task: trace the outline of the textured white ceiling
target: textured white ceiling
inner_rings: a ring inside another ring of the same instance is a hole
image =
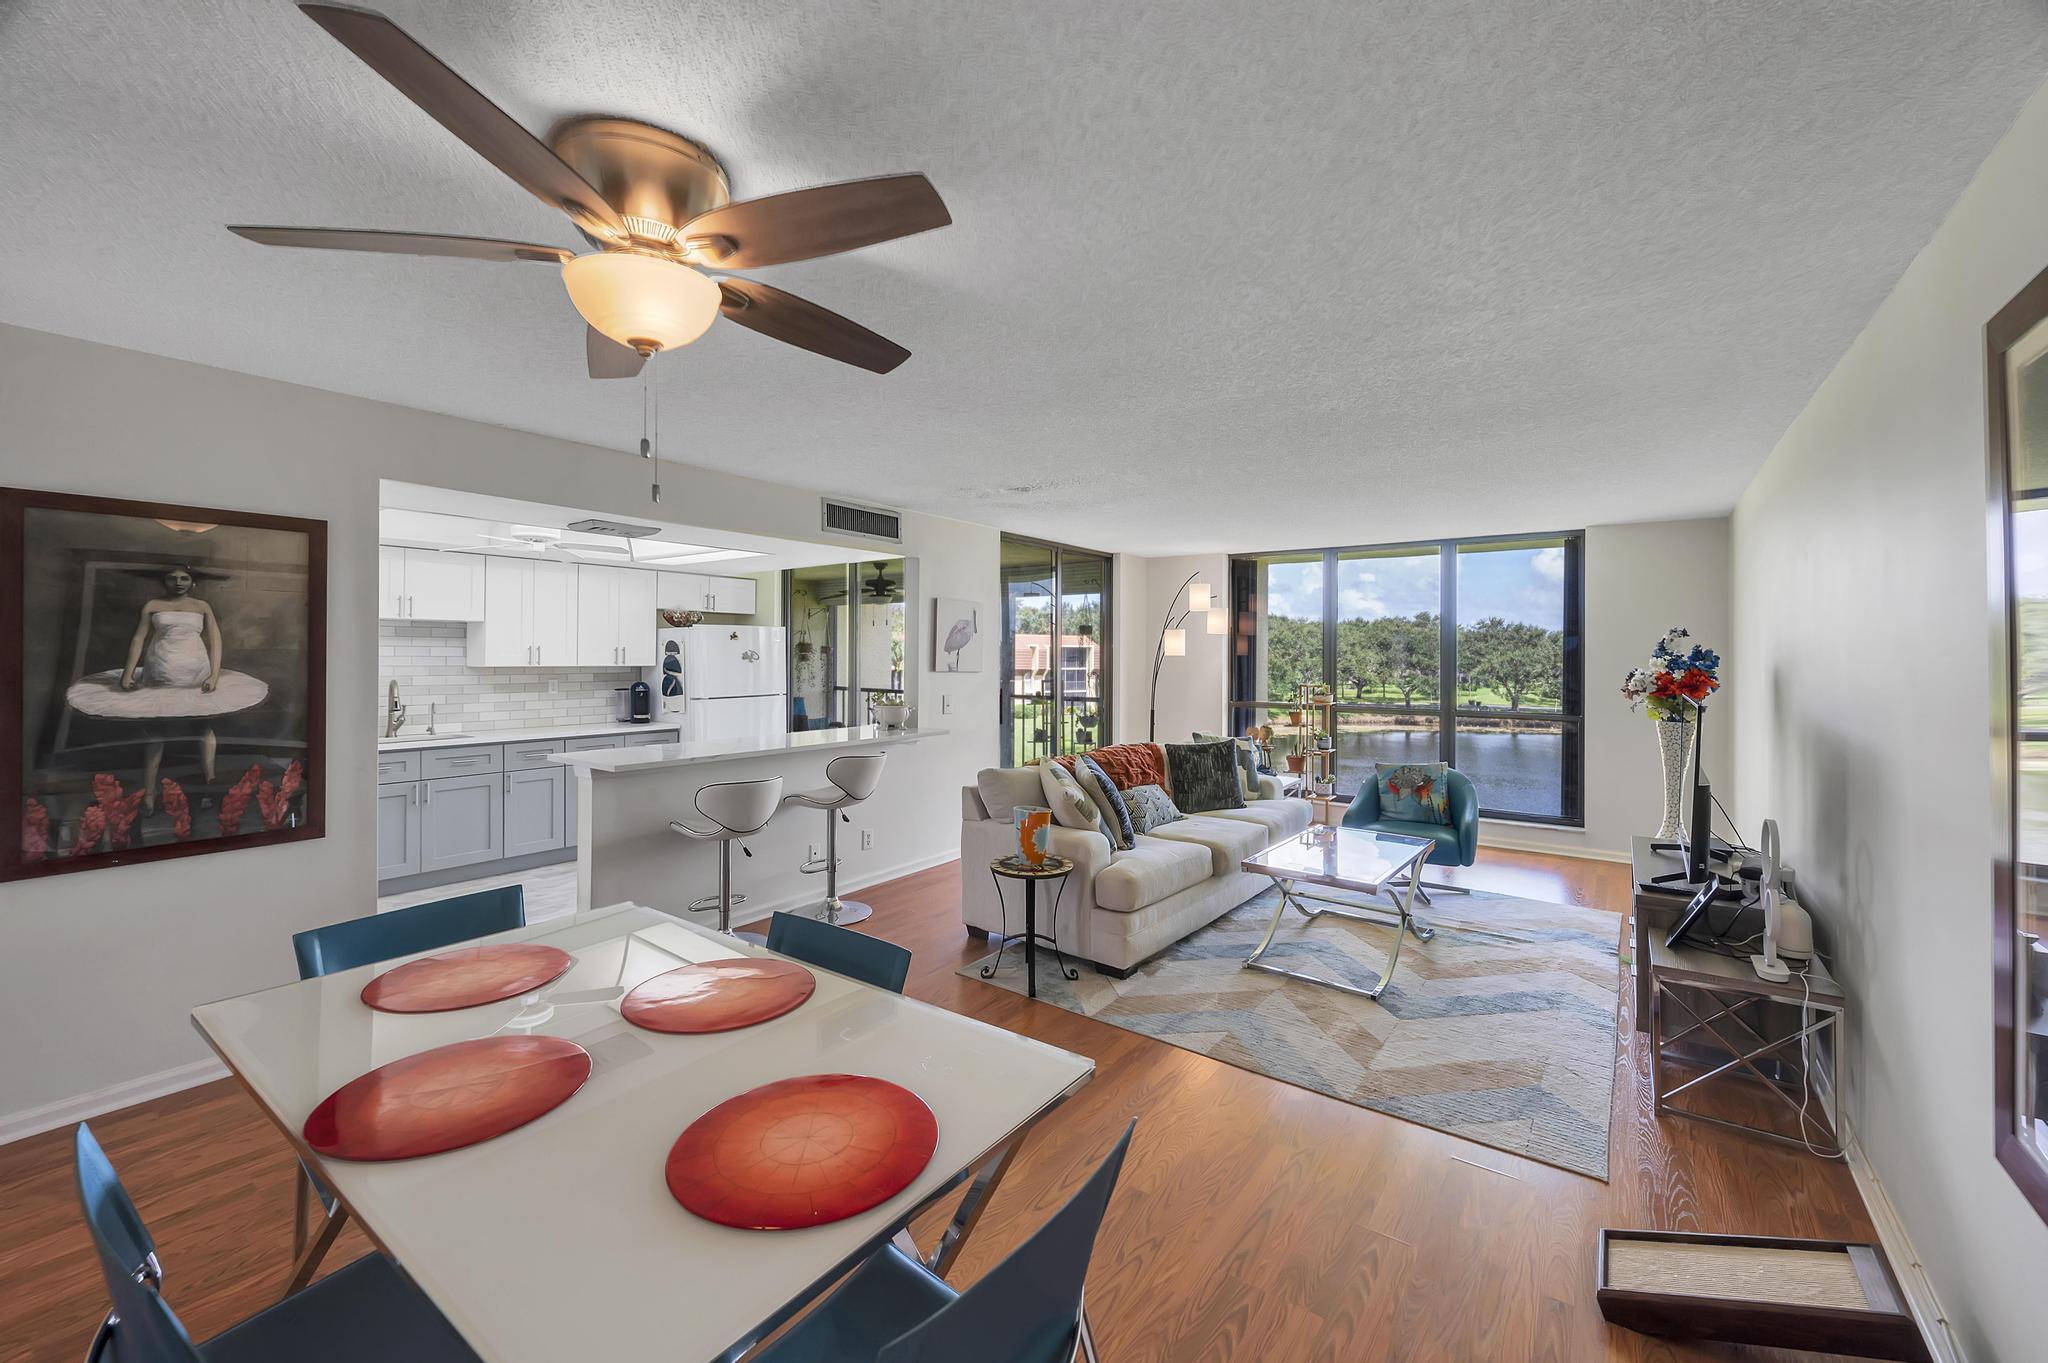
[[[1566,526],[1723,511],[1941,219],[2048,67],[2048,17],[2040,0],[1454,0],[947,3],[660,3],[656,0],[385,0],[386,12],[533,130],[583,111],[639,116],[707,141],[744,197],[894,170],[925,170],[952,207],[951,229],[845,256],[758,272],[909,346],[913,359],[879,379],[726,325],[653,365],[675,458],[893,504],[1139,553],[1297,545]],[[0,0],[0,320],[627,450],[639,436],[639,387],[584,378],[582,328],[551,269],[261,249],[220,230],[227,221],[413,229],[583,244],[563,219],[502,178],[282,0]]]

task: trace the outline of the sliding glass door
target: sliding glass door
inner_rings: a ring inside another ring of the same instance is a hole
[[[1002,765],[1023,765],[1050,756],[1085,750],[1108,742],[1108,633],[1110,565],[1107,555],[1006,535],[1001,540],[999,580],[1001,625],[999,708]]]
[[[1232,560],[1232,600],[1236,637],[1232,679],[1233,719],[1239,733],[1273,723],[1275,765],[1284,762],[1295,740],[1285,721],[1300,683],[1326,684],[1332,692],[1336,791],[1349,795],[1382,763],[1444,760],[1472,779],[1488,816],[1575,825],[1582,822],[1580,617],[1582,538],[1568,533],[1282,553]]]

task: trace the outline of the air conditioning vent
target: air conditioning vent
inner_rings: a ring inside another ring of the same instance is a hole
[[[894,543],[901,543],[901,512],[826,499],[822,503],[822,527],[825,531]]]
[[[573,532],[617,537],[631,539],[653,536],[659,533],[658,527],[616,522],[594,518],[589,518],[570,523],[565,529]]]

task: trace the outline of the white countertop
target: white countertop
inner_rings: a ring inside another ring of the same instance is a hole
[[[504,743],[660,732],[676,732],[675,725],[658,723],[641,724],[609,722],[605,723],[552,727],[490,730],[463,730],[457,736],[427,735],[423,728],[413,733],[378,740],[378,752],[387,752],[449,746],[487,745]]]
[[[852,728],[783,733],[768,738],[752,737],[654,745],[551,755],[550,761],[600,774],[623,774],[678,766],[784,754],[805,754],[842,747],[891,745],[946,735],[947,730],[927,728],[890,729],[872,725]]]

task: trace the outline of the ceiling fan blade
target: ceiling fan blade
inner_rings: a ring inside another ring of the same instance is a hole
[[[592,379],[632,378],[638,375],[647,359],[635,350],[615,342],[592,327],[586,327],[586,349],[588,373]]]
[[[228,230],[244,238],[264,245],[461,258],[501,262],[528,261],[558,265],[574,257],[569,251],[547,245],[449,235],[358,229],[302,228],[270,226],[229,225]]]
[[[718,280],[722,295],[721,310],[725,318],[777,340],[876,373],[888,373],[909,357],[910,351],[846,318],[799,297],[753,280],[731,277]]]
[[[564,211],[586,231],[604,238],[622,239],[628,234],[621,218],[596,190],[529,132],[387,18],[374,12],[320,4],[301,4],[300,9],[401,92],[479,154],[541,200]]]
[[[683,228],[680,238],[694,242],[707,263],[723,268],[755,268],[839,253],[949,225],[951,215],[925,175],[912,173],[814,187],[727,205],[699,215]]]

